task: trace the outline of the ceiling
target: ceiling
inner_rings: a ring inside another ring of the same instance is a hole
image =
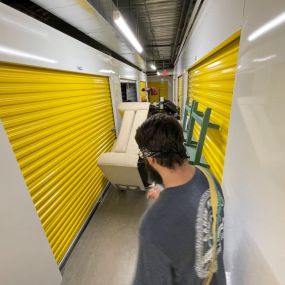
[[[119,0],[113,0],[114,3],[125,17],[142,42],[145,51],[144,55],[148,64],[147,68],[150,72],[149,64],[154,63],[159,70],[164,69],[173,68],[176,56],[184,35],[193,10],[196,2],[196,0]]]
[[[19,1],[3,0],[2,2],[60,31],[90,46],[139,70],[145,71],[146,69],[145,59],[134,50],[111,24],[93,7],[89,4],[87,0],[23,0]],[[101,0],[106,2],[109,0]]]
[[[150,75],[157,73],[150,69],[150,64],[155,64],[158,70],[169,69],[173,68],[175,60],[193,10],[197,0],[31,0],[13,1],[13,7],[34,17],[80,40],[87,36],[93,41],[90,45],[100,50],[141,70],[145,70]],[[118,9],[122,14],[141,43],[144,49],[142,55],[138,54],[132,46],[118,30],[113,21],[113,12]],[[85,43],[90,41],[85,38]],[[9,1],[5,1],[9,6]]]

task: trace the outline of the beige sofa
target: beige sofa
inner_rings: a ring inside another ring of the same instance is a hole
[[[141,190],[146,190],[137,167],[139,149],[135,139],[136,129],[147,119],[150,103],[136,102],[127,102],[119,104],[119,110],[122,117],[122,122],[120,131],[117,139],[115,142],[111,152],[101,154],[98,159],[97,163],[103,172],[105,176],[115,187],[120,189]]]

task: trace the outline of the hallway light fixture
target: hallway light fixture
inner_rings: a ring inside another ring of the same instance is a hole
[[[151,64],[150,67],[152,70],[156,70],[157,69],[155,65],[153,64]]]
[[[248,41],[250,41],[250,42],[255,40],[261,36],[285,22],[285,12],[284,12],[281,14],[269,21],[267,23],[260,27],[256,30],[250,35],[249,34]]]
[[[133,33],[123,17],[119,11],[115,11],[113,15],[114,21],[120,30],[128,40],[134,47],[139,53],[142,53],[143,49],[141,45]]]

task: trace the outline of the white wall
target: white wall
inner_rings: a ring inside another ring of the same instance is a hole
[[[188,70],[193,64],[204,56],[234,33],[241,29],[243,20],[244,4],[244,0],[217,0],[213,1],[209,0],[205,0],[202,6],[186,42],[175,65],[174,72],[174,77],[178,79],[178,76],[183,75],[183,110],[188,92]]]
[[[114,28],[88,1],[68,0],[34,0],[32,1],[53,14],[99,42],[119,54],[126,59],[145,70],[146,66],[144,59],[140,56],[119,31]],[[114,8],[111,1],[105,1],[107,2],[105,7]],[[113,11],[111,9],[109,17],[111,16]]]
[[[121,101],[121,93],[119,83],[119,78],[125,78],[138,81],[142,80],[146,81],[146,74],[101,52],[94,49],[85,44],[30,17],[0,2],[0,61],[10,62],[29,65],[76,72],[109,76],[113,78],[110,82],[116,86],[111,86],[114,107],[115,119],[118,129],[120,126],[120,118],[116,110],[117,108],[116,104]],[[105,70],[114,72],[110,75]]]
[[[177,90],[176,92],[177,88],[177,80],[175,77],[173,80],[173,92],[172,90],[173,94],[173,103],[177,104]]]
[[[285,21],[277,28],[252,42],[248,42],[248,36],[260,27],[278,15],[285,12],[285,1],[247,0],[243,1],[227,0],[205,1],[203,7],[188,41],[175,67],[175,76],[180,75],[198,60],[239,29],[243,30],[241,36],[237,76],[235,86],[223,180],[223,189],[225,196],[226,204],[225,245],[225,261],[226,269],[229,280],[228,285],[285,285],[284,269],[285,265],[285,210],[284,206],[285,196],[285,152],[284,148],[285,142],[284,122],[285,92],[284,78],[285,74]]]
[[[31,199],[30,194],[27,188],[11,146],[0,120],[0,179],[1,183],[0,196],[0,227],[1,231],[0,240],[0,284],[11,285],[59,285],[61,282],[61,276],[54,258],[50,247]]]
[[[284,81],[285,71],[285,1],[246,0],[245,17],[242,31],[239,55],[238,69],[235,87],[223,182],[227,205],[225,237],[227,270],[231,273],[232,285],[285,285],[285,248],[284,244],[285,236],[285,209],[284,205],[285,197],[285,129],[284,125],[285,89]],[[260,27],[283,12],[283,24],[253,41],[249,42],[248,37]]]
[[[194,25],[187,41],[175,65],[175,77],[177,77],[192,66],[195,62],[201,58],[234,33],[240,29],[242,25],[244,4],[244,0],[205,0]]]
[[[182,76],[183,76],[183,84],[182,93],[183,98],[182,103],[181,120],[183,119],[185,106],[187,97],[188,95],[188,73],[189,72],[185,71]]]
[[[173,101],[173,77],[169,77],[168,82],[168,99],[172,101]]]

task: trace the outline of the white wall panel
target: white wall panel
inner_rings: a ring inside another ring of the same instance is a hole
[[[0,2],[0,23],[1,27],[0,34],[1,41],[0,46],[0,60],[5,61],[44,67],[85,73],[98,74],[105,74],[99,70],[112,70],[120,76],[130,75],[136,78],[140,76],[140,72],[132,67],[113,58],[75,39],[16,10]]]
[[[249,42],[248,37],[256,30],[275,17],[285,12],[285,1],[247,0],[243,1],[227,0],[205,1],[187,42],[175,67],[175,76],[179,75],[236,31],[242,29],[238,68],[233,104],[223,180],[223,188],[226,200],[225,255],[225,263],[230,285],[284,285],[285,251],[284,243],[285,237],[285,212],[284,208],[285,194],[285,153],[284,149],[285,141],[284,123],[285,89],[284,83],[285,65],[285,22],[281,25],[254,41]]]
[[[205,0],[200,11],[189,37],[180,55],[175,67],[175,76],[178,76],[186,70],[198,60],[204,56],[213,49],[235,32],[241,29],[243,17],[244,0],[214,0],[216,1],[209,0]]]
[[[61,282],[61,276],[39,219],[23,177],[5,131],[0,121],[0,124],[0,199],[0,226],[1,232],[0,253],[0,283],[4,285],[36,285],[40,284],[45,285],[59,285]]]
[[[172,99],[173,103],[177,104],[176,103],[176,96],[175,98],[176,94],[176,83],[177,79],[173,79],[173,86],[172,90],[173,94],[171,95],[173,95],[171,101]]]
[[[188,92],[188,72],[184,72],[183,75],[183,97],[182,106],[181,119],[182,121],[182,116],[184,115],[184,111],[187,98]]]
[[[246,0],[245,17],[241,37],[237,78],[235,88],[223,181],[223,188],[226,196],[225,261],[232,285],[285,285],[285,250],[284,243],[285,237],[285,210],[284,206],[285,196],[285,148],[285,130],[284,126],[285,88],[284,82],[285,66],[285,1]],[[283,22],[279,20],[279,25],[265,33],[252,42],[247,39],[251,34],[283,13]]]
[[[126,59],[145,70],[145,62],[143,59],[128,42],[119,31],[118,31],[87,1],[67,0],[50,1],[44,0],[34,0],[35,3],[52,13],[96,40],[122,56]],[[110,9],[111,5],[109,5]]]
[[[169,77],[168,84],[168,99],[172,101],[173,99],[173,77],[171,77],[170,79]]]

